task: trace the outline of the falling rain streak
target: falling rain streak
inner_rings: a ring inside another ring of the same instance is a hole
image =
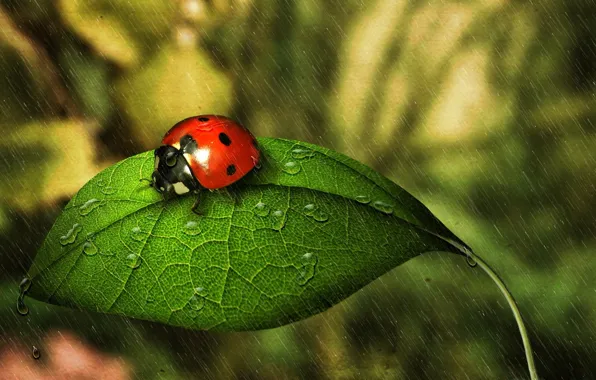
[[[596,1],[358,1],[275,0],[7,1],[0,4],[2,69],[3,185],[0,213],[3,246],[0,275],[7,286],[7,315],[1,315],[0,361],[14,336],[22,338],[19,367],[8,374],[0,362],[0,377],[61,377],[50,373],[52,362],[73,357],[54,355],[51,343],[40,341],[52,329],[74,333],[91,347],[76,354],[99,351],[91,376],[115,378],[234,378],[468,378],[525,379],[519,338],[501,305],[499,297],[479,271],[484,261],[457,257],[464,271],[435,255],[424,255],[370,285],[330,313],[287,328],[222,336],[174,328],[150,333],[145,322],[126,323],[94,313],[96,303],[106,307],[132,272],[113,311],[128,315],[155,312],[167,318],[172,310],[225,324],[237,312],[264,313],[278,299],[288,299],[277,311],[282,316],[297,297],[324,288],[327,273],[340,274],[352,287],[358,281],[354,261],[374,262],[374,249],[381,250],[395,237],[395,257],[416,247],[406,239],[424,237],[422,232],[375,234],[407,220],[445,232],[432,216],[419,213],[420,205],[378,173],[416,193],[457,236],[493,258],[517,297],[540,356],[540,379],[593,379],[596,335],[594,286],[596,149],[595,109],[596,69]],[[263,168],[239,185],[242,201],[232,207],[207,194],[206,215],[179,212],[177,201],[163,201],[146,182],[139,188],[138,177],[150,178],[155,157],[147,157],[139,171],[138,158],[101,172],[130,154],[154,149],[174,122],[203,112],[236,117],[253,133],[263,151]],[[279,181],[295,186],[317,184],[346,193],[327,196],[297,189],[275,195],[267,192]],[[20,283],[17,311],[32,317],[20,319],[14,309],[16,282],[39,246],[36,276]],[[329,147],[379,171],[370,175],[359,163],[332,159],[329,168],[323,168]],[[89,315],[24,299],[29,295],[70,306],[91,306]],[[52,226],[50,215],[69,199],[46,242],[40,234]],[[135,208],[134,201],[145,210],[112,225],[112,216]],[[267,136],[282,137],[286,143],[268,151]],[[33,341],[22,326],[36,324]],[[369,246],[338,249],[361,240]],[[433,278],[422,288],[412,278]],[[280,277],[292,289],[275,289]],[[473,312],[481,298],[482,319]],[[40,347],[47,363],[36,362]],[[262,178],[270,182],[267,186],[252,186]],[[211,312],[224,304],[223,317]],[[361,174],[370,181],[351,183]],[[232,236],[243,240],[225,245]],[[89,186],[75,194],[93,176]]]

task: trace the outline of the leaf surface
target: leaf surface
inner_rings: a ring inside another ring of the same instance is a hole
[[[101,172],[84,186],[64,209],[38,252],[29,274],[33,281],[27,295],[50,303],[156,321],[188,328],[239,331],[274,327],[303,319],[329,308],[391,269],[424,252],[440,250],[458,252],[456,248],[437,235],[462,243],[419,202],[401,188],[369,168],[336,152],[307,143],[273,138],[259,138],[264,157],[263,167],[226,191],[202,192],[198,216],[190,210],[195,199],[192,195],[166,200],[139,178],[149,178],[153,169],[153,152],[146,152],[129,158]]]

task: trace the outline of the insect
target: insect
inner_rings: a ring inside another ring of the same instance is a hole
[[[151,184],[158,192],[163,194],[168,198],[172,196],[185,194],[191,192],[199,195],[203,188],[211,190],[220,189],[235,183],[255,168],[260,168],[261,154],[256,140],[249,130],[233,120],[223,116],[215,115],[200,115],[187,118],[174,125],[164,136],[160,147],[154,151],[155,161]],[[199,202],[199,196],[191,209],[195,212]]]

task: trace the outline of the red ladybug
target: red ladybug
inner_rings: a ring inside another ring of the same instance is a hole
[[[159,192],[168,196],[185,194],[191,192],[198,193],[202,188],[211,189],[223,188],[239,180],[255,168],[259,168],[260,152],[255,138],[248,130],[238,123],[224,116],[212,115],[201,115],[188,118],[177,123],[165,134],[160,147],[155,150],[155,169],[152,175],[152,186]]]

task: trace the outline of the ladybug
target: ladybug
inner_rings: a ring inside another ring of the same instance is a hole
[[[199,194],[201,189],[205,188],[211,190],[220,189],[235,183],[254,169],[260,168],[260,162],[261,154],[256,140],[250,131],[235,121],[226,117],[217,115],[200,115],[187,118],[174,125],[163,137],[162,145],[154,151],[155,161],[151,184],[159,193],[163,194],[168,198],[172,196],[185,194],[190,192]],[[192,209],[194,212],[198,202],[198,198]]]

